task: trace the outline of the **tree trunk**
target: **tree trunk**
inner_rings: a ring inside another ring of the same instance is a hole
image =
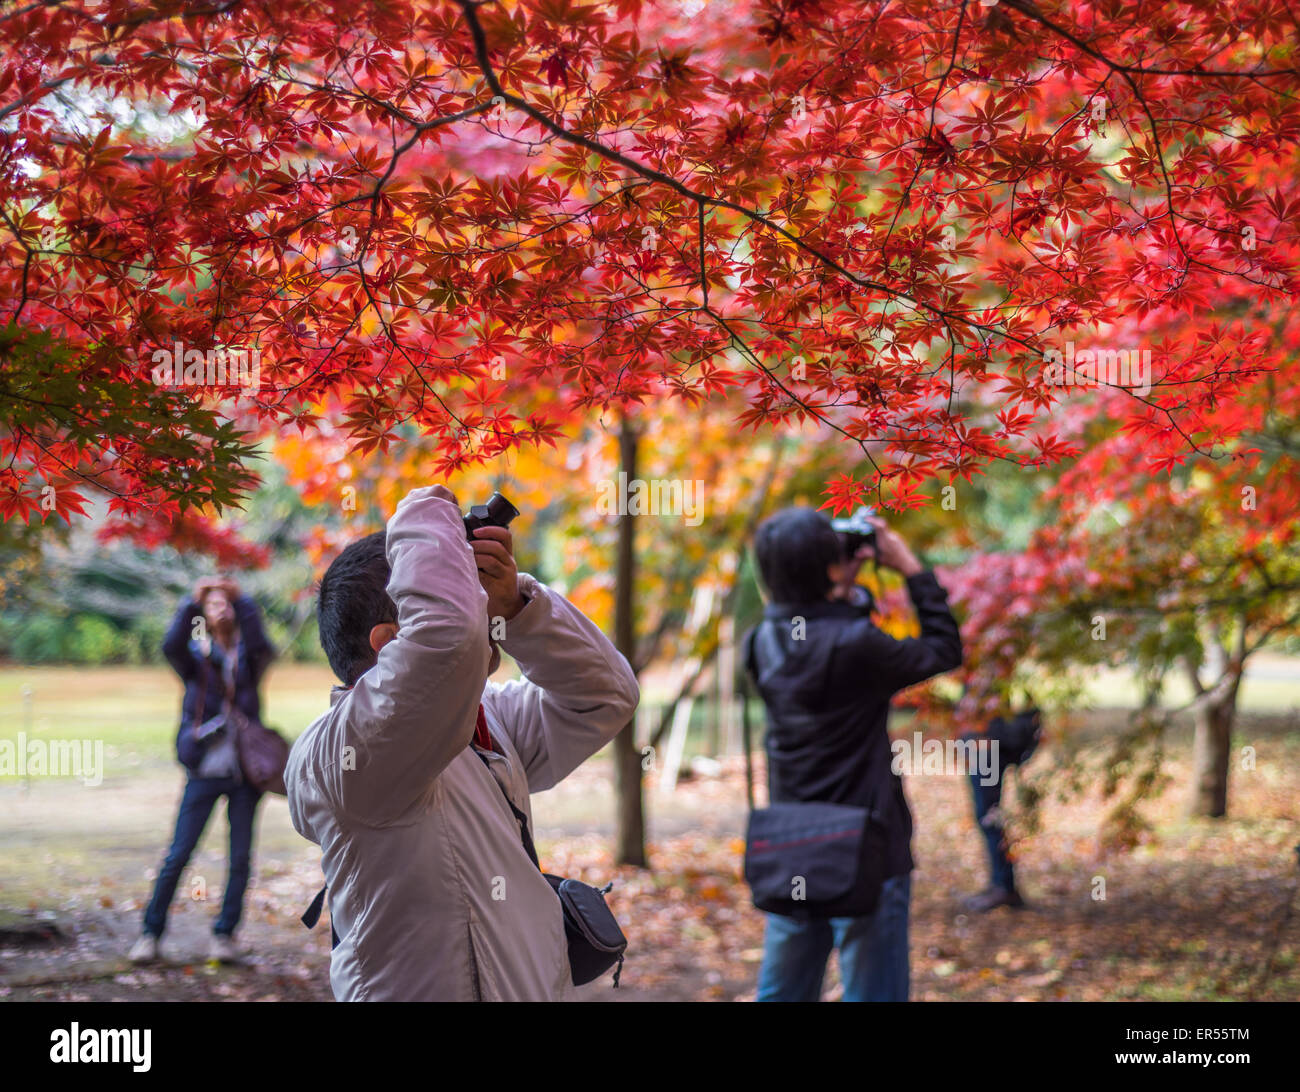
[[[641,755],[636,746],[634,717],[614,739],[615,778],[618,810],[616,857],[617,863],[645,867],[643,791]],[[634,515],[621,511],[618,527],[615,598],[615,645],[631,664],[635,664],[634,588],[635,584]],[[629,487],[636,478],[638,435],[623,415],[619,430],[620,469],[626,472]]]
[[[1235,707],[1240,678],[1239,674],[1230,680],[1221,694],[1214,694],[1194,710],[1195,731],[1193,754],[1193,793],[1188,813],[1194,816],[1218,818],[1226,816],[1231,752],[1231,735],[1235,720]]]

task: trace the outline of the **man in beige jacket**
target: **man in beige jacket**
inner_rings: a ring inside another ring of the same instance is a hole
[[[339,939],[331,960],[331,985],[337,1000],[544,1000],[565,998],[572,990],[561,902],[528,856],[503,791],[532,824],[528,794],[552,787],[617,734],[633,715],[640,695],[631,667],[596,626],[562,596],[515,568],[508,529],[480,527],[469,544],[456,496],[443,486],[412,490],[381,532],[352,544],[334,561],[322,582],[318,606],[322,645],[343,684],[331,694],[331,708],[294,743],[285,776],[292,822],[300,834],[321,846],[332,922]],[[500,685],[486,683],[499,661],[497,643],[516,660],[525,678]]]

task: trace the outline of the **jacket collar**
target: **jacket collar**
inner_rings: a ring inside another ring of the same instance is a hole
[[[785,620],[794,617],[812,618],[829,617],[856,617],[862,613],[862,608],[843,600],[825,600],[802,603],[770,603],[764,606],[763,618],[775,620]]]

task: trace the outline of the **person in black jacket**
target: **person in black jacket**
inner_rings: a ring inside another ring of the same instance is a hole
[[[160,959],[160,944],[174,892],[218,800],[225,795],[230,829],[230,864],[221,909],[215,923],[209,958],[232,962],[239,957],[232,937],[242,915],[243,900],[250,872],[254,819],[260,792],[243,777],[231,729],[214,730],[227,699],[252,718],[260,720],[259,684],[275,654],[263,630],[257,605],[229,580],[207,579],[198,582],[192,595],[181,604],[163,641],[163,653],[185,686],[176,745],[178,759],[188,772],[170,849],[156,879],[152,897],[144,915],[143,932],[129,954],[133,961],[144,962]]]
[[[805,920],[768,914],[757,1000],[818,1000],[831,948],[838,950],[845,1000],[907,1000],[909,989],[908,922],[910,891],[912,821],[900,777],[892,771],[887,721],[891,697],[903,688],[962,665],[962,647],[958,626],[948,608],[946,592],[899,535],[874,516],[875,542],[846,559],[839,538],[825,515],[807,508],[790,508],[768,518],[756,532],[755,551],[768,602],[750,644],[752,673],[766,708],[769,797],[771,802],[823,802],[874,808],[886,827],[886,879],[877,910],[866,917]],[[872,623],[870,594],[854,582],[863,561],[875,555],[879,565],[901,572],[920,622],[920,637],[898,640]]]

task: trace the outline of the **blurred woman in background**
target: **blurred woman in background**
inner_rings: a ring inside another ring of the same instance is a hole
[[[181,604],[163,642],[163,652],[185,685],[177,743],[177,757],[188,773],[170,848],[156,879],[152,897],[144,915],[143,932],[130,951],[131,960],[143,963],[161,958],[160,946],[174,892],[219,798],[226,796],[230,835],[230,856],[228,876],[221,908],[214,925],[209,958],[228,963],[239,959],[233,936],[242,916],[243,900],[250,873],[255,812],[261,793],[247,781],[241,770],[233,725],[227,725],[224,710],[229,702],[249,717],[260,720],[259,684],[275,653],[265,636],[257,604],[228,579],[207,578],[199,581],[192,594]]]

